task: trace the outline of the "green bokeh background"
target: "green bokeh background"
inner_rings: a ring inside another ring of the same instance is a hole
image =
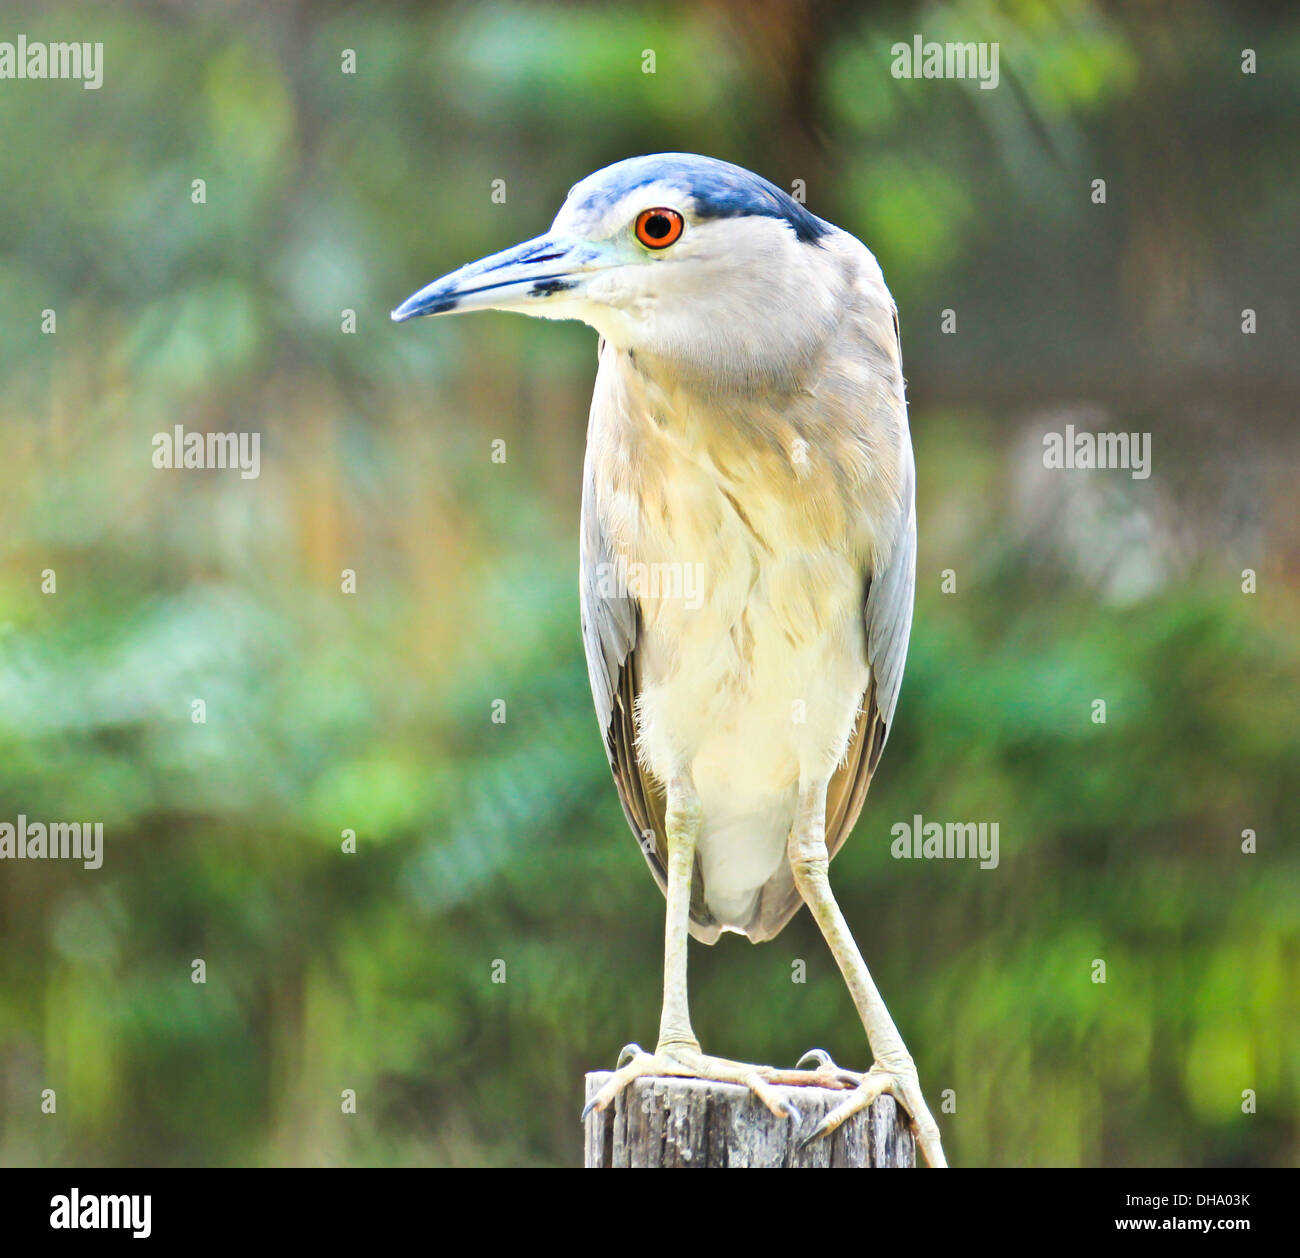
[[[0,816],[103,821],[104,867],[0,862],[0,1163],[13,1164],[575,1165],[582,1075],[657,1027],[663,903],[622,820],[592,715],[578,632],[575,579],[580,460],[596,341],[590,330],[495,313],[394,328],[387,311],[435,275],[545,229],[572,182],[614,159],[669,148],[709,153],[754,167],[869,243],[899,301],[919,474],[918,607],[898,721],[857,831],[832,869],[846,913],[920,1068],[956,1165],[1294,1165],[1300,1153],[1300,861],[1295,840],[1300,602],[1295,327],[1300,25],[1287,4],[1171,2],[512,4],[161,3],[0,5],[0,39],[103,41],[105,84],[0,82]],[[863,1067],[865,1039],[816,927],[805,915],[762,948],[732,937],[692,953],[696,1030],[713,1053],[788,1064],[814,1043]],[[1152,433],[1153,476],[1043,470],[1041,436],[1065,425]],[[173,426],[262,433],[262,476],[154,470],[150,438]],[[889,827],[914,816],[1000,823],[1001,865],[892,860]],[[914,36],[999,42],[1000,86],[891,78],[890,44]]]

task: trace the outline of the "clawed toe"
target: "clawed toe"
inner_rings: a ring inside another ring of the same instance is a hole
[[[796,1064],[796,1069],[804,1069],[810,1061],[816,1064],[814,1068],[819,1070],[826,1069],[834,1070],[838,1069],[830,1055],[825,1049],[813,1048],[804,1053]]]
[[[802,1149],[834,1131],[851,1116],[870,1107],[881,1095],[888,1093],[901,1105],[908,1117],[919,1147],[928,1165],[934,1168],[946,1167],[939,1131],[924,1101],[914,1065],[907,1065],[891,1071],[877,1063],[863,1076],[853,1093],[826,1115],[812,1132],[799,1142]]]
[[[803,1122],[798,1108],[773,1085],[780,1084],[812,1084],[822,1080],[808,1072],[780,1072],[767,1068],[711,1057],[692,1047],[658,1048],[654,1054],[647,1053],[637,1044],[628,1044],[620,1053],[615,1071],[600,1089],[585,1104],[580,1117],[583,1121],[594,1111],[603,1111],[634,1079],[648,1076],[691,1077],[746,1086],[776,1117],[793,1119],[797,1126]]]
[[[804,1053],[796,1064],[796,1071],[805,1069],[810,1062],[814,1063],[812,1073],[816,1078],[815,1082],[821,1086],[838,1086],[855,1087],[862,1081],[862,1074],[839,1067],[827,1051],[820,1048],[813,1048]]]

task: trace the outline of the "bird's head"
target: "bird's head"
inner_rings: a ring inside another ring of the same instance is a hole
[[[787,373],[811,356],[836,317],[842,273],[825,246],[836,230],[768,181],[734,164],[690,154],[662,154],[628,159],[596,172],[574,186],[546,234],[469,264],[419,290],[391,314],[399,322],[419,316],[491,309],[586,322],[617,348],[649,354],[682,370],[693,369],[716,380],[731,376],[753,379]]]

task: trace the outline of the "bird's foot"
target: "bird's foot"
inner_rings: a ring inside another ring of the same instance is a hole
[[[816,1086],[832,1088],[856,1088],[864,1077],[862,1073],[849,1070],[837,1065],[826,1050],[818,1048],[807,1050],[796,1064],[796,1071],[806,1074],[810,1073],[816,1077]],[[808,1072],[803,1069],[808,1062],[815,1062],[815,1070]]]
[[[796,1106],[777,1087],[804,1086],[843,1089],[855,1088],[863,1076],[839,1069],[821,1049],[806,1055],[795,1069],[787,1070],[732,1061],[704,1054],[695,1044],[660,1044],[652,1055],[635,1044],[628,1044],[620,1054],[615,1072],[587,1103],[582,1112],[583,1120],[590,1112],[604,1110],[634,1079],[650,1076],[684,1077],[739,1084],[749,1088],[776,1117],[792,1117],[797,1124],[802,1120]],[[800,1069],[810,1058],[818,1063],[816,1069]]]
[[[801,1148],[832,1132],[851,1116],[867,1108],[881,1095],[888,1093],[902,1106],[908,1115],[916,1141],[928,1165],[933,1168],[942,1168],[947,1166],[941,1143],[939,1130],[924,1101],[915,1065],[909,1057],[885,1064],[877,1061],[865,1075],[857,1076],[859,1081],[851,1094],[825,1117],[801,1143]]]

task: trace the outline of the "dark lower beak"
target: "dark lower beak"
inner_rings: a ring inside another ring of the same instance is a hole
[[[561,295],[573,295],[583,284],[587,272],[598,268],[598,251],[593,245],[552,236],[542,236],[469,264],[419,290],[390,314],[394,322],[403,322],[416,317],[481,309],[519,310],[525,313],[548,313],[535,307]]]

